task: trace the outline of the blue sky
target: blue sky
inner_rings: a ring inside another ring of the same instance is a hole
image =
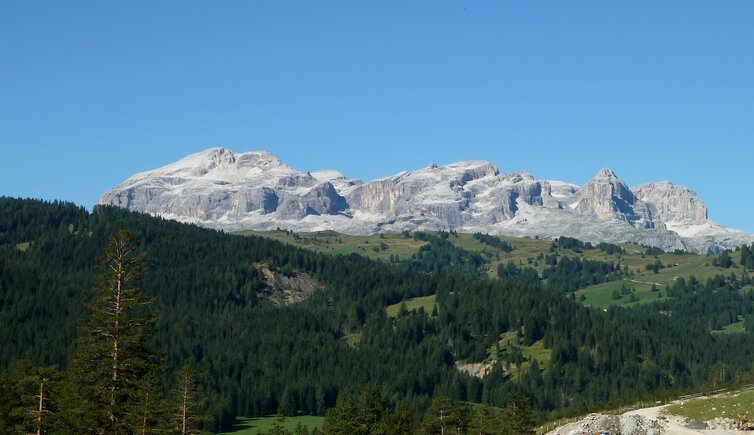
[[[226,1],[218,2],[0,1],[0,195],[70,200],[91,207],[102,193],[134,173],[167,164],[183,156],[217,145],[240,151],[267,149],[294,168],[305,170],[336,168],[350,177],[370,179],[410,169],[468,159],[490,160],[504,172],[525,169],[537,177],[584,183],[603,166],[610,167],[631,185],[667,179],[693,188],[707,204],[714,221],[754,232],[754,191],[751,187],[754,145],[754,2],[633,1],[629,2],[362,2]]]

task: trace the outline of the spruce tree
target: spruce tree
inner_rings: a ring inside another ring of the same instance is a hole
[[[154,399],[154,375],[159,369],[158,357],[147,345],[151,335],[151,328],[155,320],[146,308],[152,301],[143,297],[139,285],[142,277],[144,257],[139,253],[137,240],[131,232],[119,231],[112,236],[99,263],[101,269],[97,289],[98,295],[91,307],[92,315],[82,326],[78,340],[78,349],[71,361],[63,407],[68,428],[78,433],[139,433],[148,432],[144,426],[145,407],[150,407],[150,394]]]

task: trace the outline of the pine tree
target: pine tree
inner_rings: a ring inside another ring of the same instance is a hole
[[[149,391],[154,385],[152,376],[159,368],[158,357],[147,345],[155,319],[145,309],[152,301],[141,296],[140,282],[142,275],[143,255],[139,254],[137,241],[134,235],[127,231],[119,231],[112,236],[100,261],[101,273],[97,287],[98,297],[91,307],[92,313],[79,334],[78,349],[71,362],[64,399],[67,424],[70,429],[76,432],[105,433],[144,433],[145,408],[148,404]]]

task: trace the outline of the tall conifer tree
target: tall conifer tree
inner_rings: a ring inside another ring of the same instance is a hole
[[[144,257],[138,251],[138,244],[134,235],[127,231],[119,231],[112,236],[100,261],[101,273],[97,287],[98,296],[91,308],[92,314],[82,327],[79,337],[78,349],[71,362],[66,400],[67,425],[78,432],[101,433],[140,433],[144,431],[144,407],[154,383],[148,381],[159,368],[158,357],[147,346],[154,320],[147,310],[147,306],[152,301],[141,296],[140,284]]]

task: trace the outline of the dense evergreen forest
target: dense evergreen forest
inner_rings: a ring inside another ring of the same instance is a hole
[[[415,233],[427,243],[416,256],[394,265],[359,256],[319,254],[260,237],[242,237],[104,206],[92,212],[68,203],[0,198],[0,370],[5,378],[12,377],[25,359],[40,367],[55,365],[66,371],[80,344],[78,324],[90,316],[102,255],[112,235],[121,230],[131,230],[145,259],[139,283],[156,316],[150,345],[168,369],[158,375],[165,395],[176,387],[179,367],[190,366],[202,378],[211,430],[228,429],[236,416],[316,414],[357,404],[359,394],[379,395],[387,414],[405,428],[423,425],[421,415],[443,398],[453,403],[474,402],[505,408],[514,400],[524,400],[532,407],[531,422],[631,401],[642,397],[670,395],[714,382],[742,382],[751,378],[754,350],[754,333],[719,335],[709,333],[752,313],[753,296],[748,276],[722,275],[703,282],[679,279],[663,300],[633,308],[592,309],[581,305],[564,295],[587,283],[605,282],[622,273],[617,265],[561,257],[554,260],[545,276],[512,264],[497,270],[501,279],[492,279],[479,272],[484,256],[452,246],[448,233]],[[263,268],[288,276],[307,273],[320,287],[303,302],[275,305],[265,296],[270,291]],[[521,347],[539,344],[551,354],[548,364],[523,363],[523,355],[500,348],[501,334],[507,334]],[[396,317],[388,317],[385,307],[409,298],[436,295],[436,309],[403,311]],[[23,398],[6,389],[0,392],[0,427],[13,419],[13,409]],[[487,375],[479,379],[455,368],[457,362],[495,362]],[[583,249],[595,249],[570,240],[559,241]],[[596,249],[621,250],[615,245],[603,245]],[[480,237],[484,244],[497,243],[493,238]]]

